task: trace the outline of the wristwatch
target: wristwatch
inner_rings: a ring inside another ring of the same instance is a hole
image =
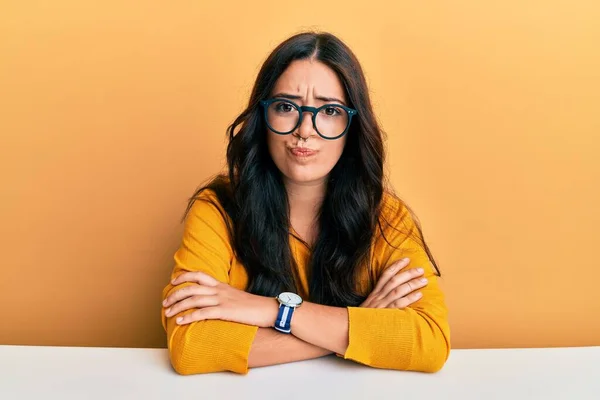
[[[278,314],[274,328],[280,332],[288,334],[291,333],[291,322],[292,318],[295,308],[300,307],[303,302],[302,298],[298,295],[294,293],[288,292],[284,292],[279,294],[276,298],[280,304]]]

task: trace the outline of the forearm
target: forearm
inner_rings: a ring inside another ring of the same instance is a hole
[[[294,313],[291,324],[292,330],[292,334],[303,341],[338,354],[344,354],[349,344],[348,332],[349,316],[346,308],[326,306],[308,302],[304,302],[301,307],[297,308]]]
[[[270,328],[259,328],[249,353],[248,364],[250,368],[267,366],[317,358],[331,354],[333,352],[306,342],[292,335],[288,335],[280,333]]]

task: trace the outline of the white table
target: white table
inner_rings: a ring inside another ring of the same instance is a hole
[[[379,370],[359,365],[333,357],[251,370],[247,376],[224,373],[187,376],[178,376],[170,366],[165,349],[142,349],[0,346],[0,400],[25,399],[165,399],[169,400],[206,399],[301,399],[305,400],[324,399],[455,399],[459,400],[472,399],[600,399],[600,347],[539,349],[468,350],[453,350],[451,356],[443,370],[435,374]]]

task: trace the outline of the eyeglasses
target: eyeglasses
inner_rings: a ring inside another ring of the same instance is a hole
[[[334,140],[343,136],[347,131],[349,127],[353,116],[357,114],[357,111],[348,107],[338,104],[326,104],[319,107],[300,106],[287,99],[281,98],[273,98],[259,102],[264,109],[264,115],[268,128],[275,133],[282,135],[290,134],[300,126],[303,112],[311,112],[313,125],[316,132],[323,138],[329,140]]]

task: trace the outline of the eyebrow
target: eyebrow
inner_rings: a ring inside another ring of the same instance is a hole
[[[273,96],[273,97],[282,98],[286,98],[292,100],[301,100],[303,96],[289,94],[287,93],[278,93]],[[346,103],[338,98],[332,97],[317,96],[316,99],[319,100],[326,102],[337,102],[343,104],[341,105],[346,105]]]

